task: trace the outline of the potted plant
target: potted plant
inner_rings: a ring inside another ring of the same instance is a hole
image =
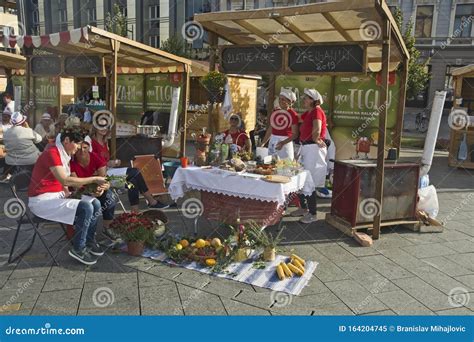
[[[251,240],[247,234],[246,229],[244,225],[240,223],[240,219],[237,222],[237,227],[234,231],[234,236],[236,244],[235,246],[234,261],[239,262],[244,261],[248,259],[250,253],[250,249],[253,245]]]
[[[153,243],[155,226],[152,220],[147,217],[143,217],[141,213],[132,212],[128,213],[123,213],[112,221],[111,228],[117,231],[120,235],[127,243],[127,250],[129,255],[136,256],[141,256],[143,252],[145,244],[149,244]]]
[[[212,103],[218,103],[223,102],[225,94],[225,85],[227,81],[227,76],[224,74],[217,71],[211,71],[201,78],[201,83],[209,93],[209,101]]]
[[[259,227],[256,223],[253,223],[248,226],[247,232],[250,238],[255,241],[255,245],[263,247],[263,261],[271,261],[275,260],[276,254],[276,247],[283,239],[281,235],[284,229],[283,228],[279,231],[275,237],[271,234],[267,232],[263,229]]]

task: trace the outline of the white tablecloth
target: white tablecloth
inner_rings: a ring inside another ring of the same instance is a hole
[[[309,196],[315,188],[310,173],[305,170],[296,176],[291,177],[291,182],[284,184],[276,183],[272,183],[262,180],[262,176],[245,173],[241,174],[218,169],[203,169],[196,167],[189,167],[187,168],[178,168],[169,187],[169,192],[173,200],[183,197],[186,192],[192,190],[199,190],[239,197],[271,202],[276,202],[280,205],[284,205],[286,196],[291,193],[298,192],[302,193]]]

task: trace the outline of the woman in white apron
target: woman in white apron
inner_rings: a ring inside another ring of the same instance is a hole
[[[300,196],[301,208],[291,214],[294,216],[303,216],[299,221],[308,224],[317,221],[316,212],[316,188],[324,187],[327,169],[326,154],[327,156],[327,147],[325,142],[326,132],[326,116],[320,105],[324,102],[319,92],[314,89],[304,89],[304,105],[306,112],[301,116],[302,122],[299,128],[299,138],[301,146],[300,151],[300,160],[305,170],[310,172],[316,187],[310,196]]]
[[[291,107],[296,99],[296,95],[290,90],[282,87],[279,97],[279,107],[272,112],[268,120],[269,124],[264,138],[262,142],[262,147],[268,142],[269,155],[276,155],[281,159],[294,160],[294,155],[293,140],[298,137],[298,115]]]
[[[74,225],[75,233],[73,243],[73,248],[69,251],[69,255],[84,264],[93,266],[97,261],[97,257],[105,253],[95,240],[95,233],[101,206],[99,201],[95,197],[84,196],[81,200],[67,198],[69,194],[66,187],[81,187],[88,184],[98,183],[98,192],[107,183],[104,177],[93,177],[83,178],[71,177],[69,164],[71,156],[75,153],[84,137],[78,129],[66,129],[56,137],[56,145],[50,145],[39,157],[34,167],[28,191],[30,210],[37,216],[44,219],[71,225]]]

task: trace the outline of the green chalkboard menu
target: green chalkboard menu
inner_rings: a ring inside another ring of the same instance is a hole
[[[145,92],[145,76],[138,74],[136,75],[118,75],[117,82],[117,111],[120,115],[125,114],[140,114],[143,110],[144,106]]]
[[[34,76],[41,75],[48,76],[46,75],[56,76],[61,74],[62,70],[62,66],[60,57],[55,56],[35,56],[31,58],[31,71]]]
[[[277,72],[282,70],[283,58],[283,50],[276,46],[258,46],[254,47],[224,47],[221,54],[222,67],[225,73],[240,73],[263,72]]]
[[[297,46],[290,48],[288,56],[288,68],[294,72],[349,72],[360,73],[365,72],[365,61],[364,48],[356,44],[350,45],[323,45]]]
[[[88,75],[93,76],[101,76],[103,72],[103,62],[102,57],[93,55],[80,55],[76,56],[69,56],[65,58],[64,64],[65,74],[72,76],[84,76]]]
[[[172,73],[170,74],[149,74],[145,76],[146,80],[146,109],[161,112],[170,112],[171,108],[173,88],[178,87],[182,88],[180,97],[182,100],[183,92],[183,75],[180,73]],[[181,112],[182,105],[182,101],[179,101],[178,111]]]

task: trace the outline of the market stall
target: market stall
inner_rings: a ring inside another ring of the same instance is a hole
[[[208,127],[209,123],[209,113],[208,108],[209,94],[203,86],[201,80],[209,72],[209,62],[193,60],[190,81],[190,94],[188,111],[189,125],[187,132],[187,138],[194,140],[192,135],[201,133],[203,127]],[[261,76],[251,75],[227,74],[233,111],[242,113],[242,117],[247,133],[254,128],[257,114],[257,87]],[[215,127],[216,131],[221,132],[228,128],[228,120],[221,114],[222,108],[222,103],[214,103],[211,114],[213,122],[212,126]]]
[[[213,48],[217,48],[217,36],[230,43],[219,47],[220,67],[225,73],[268,74],[270,79],[268,103],[272,103],[281,86],[299,88],[287,83],[290,77],[301,75],[309,79],[310,88],[317,88],[326,98],[329,127],[334,136],[336,148],[336,159],[348,159],[360,152],[367,158],[375,158],[375,184],[362,180],[361,188],[375,187],[374,198],[378,208],[370,223],[373,228],[372,236],[378,239],[382,222],[385,162],[389,146],[399,150],[402,129],[409,54],[404,44],[402,36],[388,7],[384,1],[365,0],[350,3],[334,2],[311,4],[300,6],[262,9],[246,11],[197,14],[195,18],[210,34],[210,41],[214,43]],[[211,68],[215,67],[216,56],[211,56]],[[340,194],[333,192],[333,204]]]
[[[105,108],[113,114],[111,150],[113,156],[117,155],[124,163],[128,164],[133,155],[153,153],[160,156],[163,146],[163,154],[175,157],[185,154],[185,139],[187,107],[189,75],[191,61],[94,27],[88,26],[83,28],[41,36],[10,36],[7,41],[11,47],[17,46],[23,49],[28,65],[24,80],[24,86],[27,102],[31,99],[35,106],[29,112],[33,125],[37,122],[42,112],[48,110],[54,116],[61,112],[68,105],[81,115],[87,108],[93,112]],[[161,114],[169,125],[162,124],[145,131],[136,128],[141,120],[141,113],[147,109]],[[62,83],[67,83],[73,90],[73,94],[62,95]],[[168,81],[167,87],[160,87],[162,78]],[[126,151],[124,146],[132,147]],[[137,82],[131,85],[127,82]]]
[[[450,139],[448,164],[452,167],[460,167],[470,169],[474,169],[474,81],[474,64],[462,67],[453,70],[452,73],[454,85],[454,96],[453,107],[449,118],[450,130]]]

